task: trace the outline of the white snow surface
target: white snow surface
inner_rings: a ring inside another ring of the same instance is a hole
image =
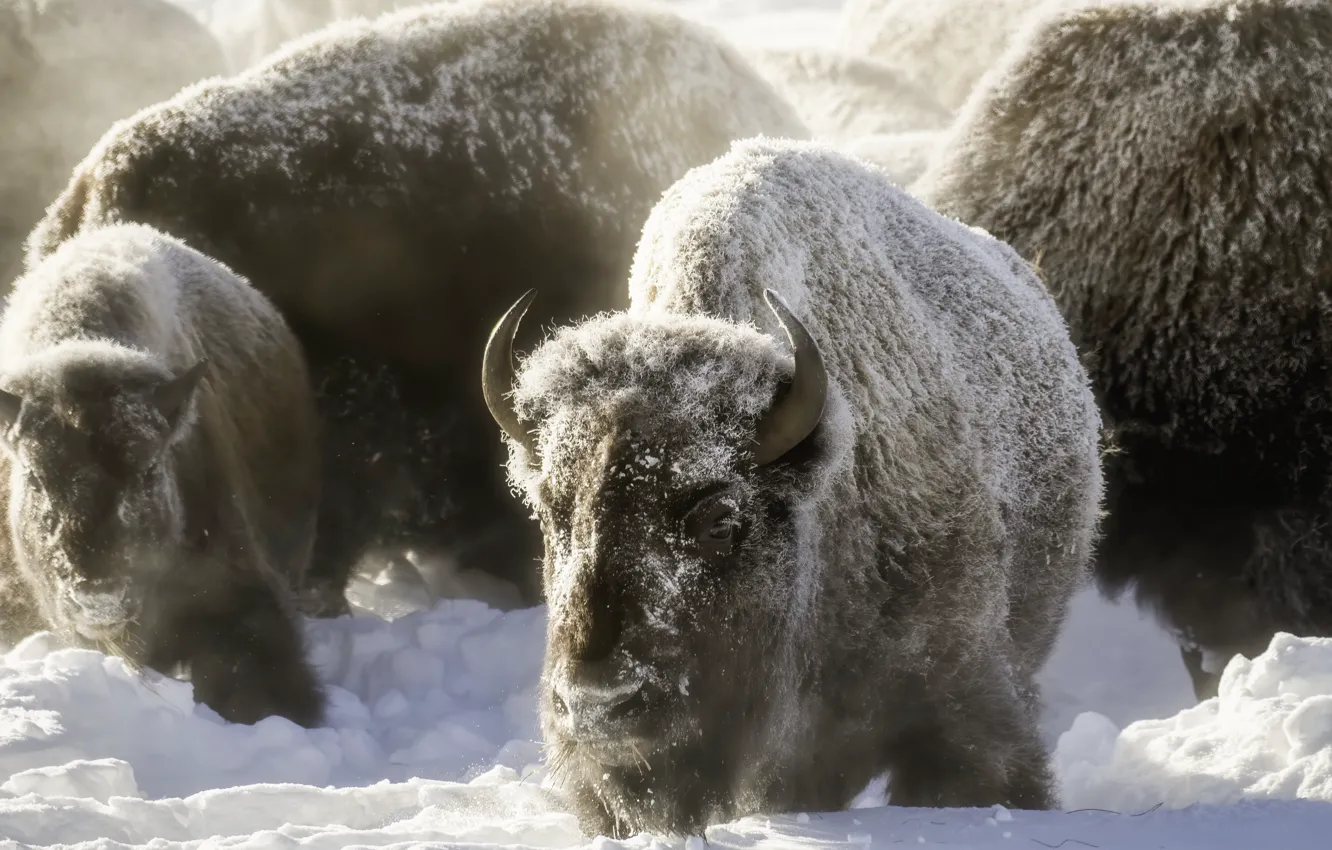
[[[0,659],[0,847],[291,848],[494,846],[700,850],[698,841],[641,835],[621,842],[584,836],[541,771],[534,700],[546,621],[543,608],[502,613],[472,600],[442,600],[428,608],[360,578],[353,595],[359,606],[406,613],[391,621],[361,607],[355,617],[309,624],[313,654],[330,691],[330,727],[306,731],[279,717],[237,727],[192,702],[190,684],[135,673],[99,652],[56,648],[46,633],[28,638]],[[1047,739],[1062,730],[1077,711],[1089,709],[1064,737],[1055,758],[1068,808],[1092,806],[1124,812],[1012,812],[996,809],[910,810],[882,806],[882,786],[869,789],[852,811],[751,817],[707,830],[708,844],[729,848],[865,847],[889,844],[986,848],[1084,843],[1101,848],[1322,848],[1332,823],[1332,641],[1278,637],[1268,655],[1230,665],[1220,699],[1169,719],[1133,723],[1116,736],[1116,724],[1177,709],[1190,700],[1186,678],[1165,635],[1130,607],[1106,604],[1089,588],[1076,599],[1067,628],[1045,677]]]
[[[542,773],[535,704],[545,625],[544,608],[502,613],[470,599],[429,600],[419,584],[380,585],[362,576],[353,587],[356,617],[309,623],[312,653],[330,691],[329,728],[304,730],[279,717],[250,726],[229,725],[192,700],[190,684],[130,671],[119,659],[89,651],[58,649],[48,634],[35,635],[0,656],[0,848],[48,847],[137,848],[553,847],[703,850],[700,840],[642,836],[620,841],[583,836]],[[1042,677],[1045,739],[1051,745],[1065,807],[1114,811],[904,810],[883,805],[883,783],[871,786],[851,811],[747,818],[707,830],[708,845],[726,848],[941,846],[982,849],[1019,847],[1322,850],[1332,832],[1332,641],[1277,636],[1266,655],[1229,664],[1218,698],[1196,706],[1174,642],[1129,603],[1111,605],[1089,587],[1076,596],[1056,650]],[[840,0],[684,0],[674,5],[686,14],[714,24],[738,42],[769,47],[830,47],[838,24]],[[262,0],[176,0],[205,19],[243,20]]]

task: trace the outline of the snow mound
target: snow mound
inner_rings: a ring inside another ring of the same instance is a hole
[[[1097,807],[1122,811],[1145,809],[1157,804],[1176,809],[1198,803],[1226,804],[1246,799],[1303,799],[1332,802],[1332,638],[1299,638],[1279,632],[1263,654],[1251,660],[1238,655],[1226,666],[1218,696],[1167,719],[1136,721],[1121,731],[1100,713],[1083,713],[1060,739],[1054,760],[1065,807]]]
[[[534,691],[539,675],[544,636],[544,608],[502,613],[471,600],[452,600],[429,611],[413,613],[391,622],[368,616],[311,622],[311,656],[329,692],[327,728],[306,730],[281,717],[270,717],[252,726],[226,724],[209,708],[193,703],[192,685],[148,671],[135,673],[121,659],[86,650],[58,648],[50,633],[33,634],[0,659],[0,778],[9,777],[3,791],[101,799],[112,795],[160,798],[255,783],[294,783],[314,786],[363,784],[387,779],[468,780],[495,764],[530,774],[539,760]]]

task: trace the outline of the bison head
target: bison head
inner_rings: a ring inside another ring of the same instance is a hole
[[[511,473],[540,520],[545,541],[544,581],[549,613],[541,714],[553,765],[613,817],[612,828],[680,830],[728,805],[741,771],[762,770],[762,754],[794,727],[802,651],[798,637],[817,579],[803,548],[811,543],[811,498],[824,482],[838,438],[829,426],[828,380],[817,344],[771,290],[766,301],[788,336],[795,357],[788,359],[775,339],[748,326],[701,316],[616,314],[564,330],[529,357],[515,382],[510,350],[517,323],[533,297],[530,292],[496,325],[484,358],[483,386],[492,414],[511,440]]]
[[[177,375],[170,374],[151,355],[97,342],[66,343],[32,358],[4,377],[5,390],[0,390],[0,445],[9,458],[9,526],[18,562],[53,627],[68,639],[112,643],[124,639],[140,616],[143,597],[168,565],[173,543],[181,536],[179,499],[167,448],[190,426],[192,397],[205,368],[203,361]]]

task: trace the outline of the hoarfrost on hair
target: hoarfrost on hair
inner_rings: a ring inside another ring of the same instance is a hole
[[[644,179],[665,186],[694,162],[688,140],[677,142],[680,113],[691,115],[717,132],[739,139],[765,130],[803,139],[809,133],[789,105],[714,31],[655,6],[609,0],[466,0],[410,8],[373,19],[345,19],[283,45],[259,64],[235,76],[196,84],[112,127],[75,171],[105,179],[132,161],[148,158],[165,136],[182,155],[204,147],[218,156],[214,167],[245,174],[277,169],[291,179],[305,173],[304,157],[355,137],[354,165],[361,171],[383,174],[387,187],[408,177],[400,155],[383,155],[382,149],[466,157],[504,199],[519,200],[531,190],[535,176],[524,169],[543,168],[542,178],[584,208],[608,217],[620,216],[639,186],[604,167],[608,153],[632,158]],[[587,111],[586,119],[606,126],[575,140],[556,110]],[[42,238],[35,233],[29,240],[30,264]],[[274,92],[281,92],[283,109],[272,109]],[[97,215],[96,197],[88,199],[88,215]],[[256,140],[254,144],[226,144],[237,137]],[[500,166],[505,175],[485,173]]]

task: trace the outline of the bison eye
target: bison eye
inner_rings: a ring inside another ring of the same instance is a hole
[[[704,554],[712,556],[722,556],[730,553],[741,523],[733,499],[711,499],[699,504],[690,514],[687,524],[689,531]]]

